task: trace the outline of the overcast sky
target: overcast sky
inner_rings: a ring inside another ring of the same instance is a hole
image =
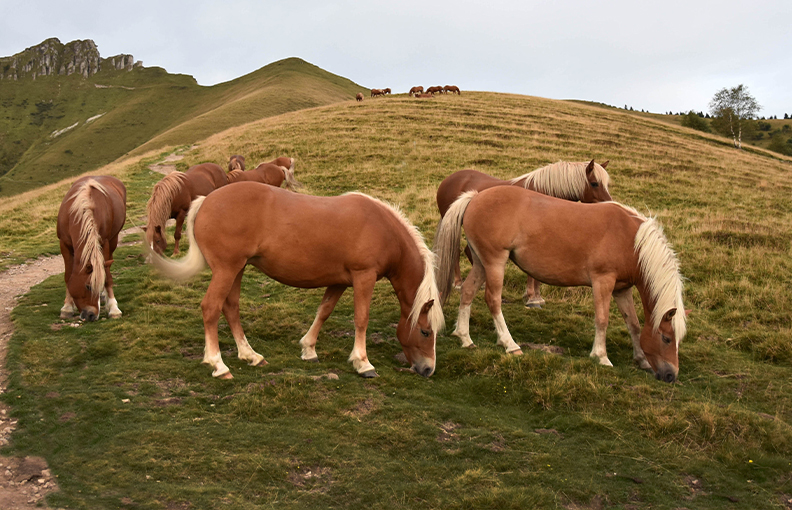
[[[234,79],[280,59],[295,56],[365,86],[405,92],[413,85],[458,85],[461,89],[506,92],[560,99],[582,99],[655,112],[707,110],[710,99],[721,88],[744,84],[763,107],[760,116],[792,114],[792,0],[739,1],[735,0],[586,0],[500,0],[451,2],[292,0],[157,1],[73,0],[0,0],[0,56],[10,56],[53,36],[65,43],[77,39],[93,39],[103,57],[129,52],[146,66],[160,66],[172,73],[191,74],[204,86]]]

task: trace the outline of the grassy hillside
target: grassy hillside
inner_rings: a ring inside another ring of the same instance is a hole
[[[100,167],[135,149],[138,154],[167,145],[190,143],[230,127],[290,111],[347,100],[363,89],[349,80],[336,76],[297,58],[290,58],[269,65],[237,80],[210,87],[200,87],[191,76],[170,74],[159,68],[136,68],[131,71],[104,70],[86,80],[77,75],[40,77],[36,80],[0,81],[0,104],[4,108],[0,126],[0,196],[14,194]],[[52,134],[73,127],[59,135]]]
[[[615,368],[597,367],[587,357],[595,333],[590,290],[545,288],[546,308],[527,312],[520,303],[524,278],[510,266],[504,291],[504,314],[515,340],[562,346],[562,357],[531,351],[516,359],[496,348],[494,328],[481,294],[474,303],[470,329],[478,350],[463,350],[450,336],[439,337],[437,372],[429,381],[401,370],[393,325],[398,319],[397,301],[386,281],[375,287],[367,352],[381,377],[362,381],[346,362],[353,336],[351,291],[344,296],[320,335],[318,365],[300,362],[297,342],[311,323],[323,291],[289,289],[249,269],[242,284],[242,319],[249,341],[271,364],[258,369],[236,361],[228,327],[221,327],[221,350],[236,379],[216,382],[200,362],[204,339],[199,304],[209,280],[208,272],[187,285],[173,285],[150,271],[136,245],[118,249],[113,267],[122,319],[71,327],[57,318],[64,292],[61,277],[50,278],[24,298],[14,315],[17,325],[8,365],[12,380],[5,398],[20,423],[7,452],[46,456],[62,490],[49,498],[52,505],[74,508],[452,508],[784,508],[792,496],[792,350],[790,270],[792,234],[792,159],[732,150],[726,140],[624,113],[566,102],[485,92],[422,101],[399,97],[345,103],[273,117],[212,136],[184,153],[183,167],[203,161],[223,162],[235,152],[257,160],[286,154],[297,158],[296,174],[312,194],[331,195],[357,189],[399,204],[431,240],[438,220],[433,194],[442,179],[455,170],[473,167],[505,179],[557,160],[609,160],[613,197],[657,216],[678,253],[686,281],[685,305],[692,310],[680,354],[680,383],[663,385],[631,364],[631,341],[614,305],[607,347]],[[53,215],[64,190],[55,187],[0,201],[0,251],[14,258],[55,250]],[[106,169],[121,176],[130,188],[130,218],[139,224],[148,194],[158,178],[146,166],[165,155],[150,153]],[[459,297],[455,292],[444,311],[451,329]]]

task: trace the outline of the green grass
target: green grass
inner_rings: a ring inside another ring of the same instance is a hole
[[[168,146],[191,143],[228,128],[282,113],[336,102],[351,98],[363,88],[349,80],[332,74],[297,58],[290,58],[273,63],[238,79],[210,87],[199,86],[191,76],[170,74],[160,68],[136,68],[131,71],[104,70],[84,80],[80,75],[40,77],[36,80],[0,81],[0,103],[3,113],[0,126],[0,196],[12,195],[101,167],[130,152],[137,155]],[[77,127],[54,138],[50,134],[76,123]],[[99,114],[103,116],[88,124],[86,120]]]
[[[609,160],[614,198],[657,215],[679,255],[686,282],[685,303],[692,311],[680,355],[680,383],[663,385],[632,365],[631,341],[614,305],[607,345],[614,368],[598,367],[587,358],[594,335],[590,290],[545,288],[546,309],[526,311],[519,301],[525,281],[513,266],[507,271],[504,314],[515,340],[561,345],[567,352],[558,357],[532,351],[517,359],[495,347],[495,331],[481,294],[474,300],[470,331],[479,348],[464,351],[452,337],[439,337],[437,373],[427,380],[401,370],[393,325],[398,317],[397,301],[387,281],[375,287],[367,353],[381,377],[361,380],[345,361],[352,347],[352,297],[347,292],[319,336],[319,364],[302,363],[297,342],[311,324],[323,291],[286,288],[250,268],[243,281],[241,312],[246,335],[270,365],[250,368],[235,358],[233,339],[222,322],[221,350],[236,379],[216,382],[201,363],[203,331],[199,305],[209,280],[208,272],[185,286],[175,285],[150,272],[136,246],[119,248],[113,268],[122,320],[72,326],[56,318],[64,295],[61,277],[54,277],[33,289],[13,312],[17,327],[9,355],[10,388],[5,396],[20,424],[6,453],[46,456],[62,490],[48,498],[49,505],[73,508],[509,508],[779,508],[792,494],[792,411],[789,265],[792,236],[789,161],[731,149],[718,141],[648,119],[571,103],[508,95],[473,93],[424,101],[395,97],[295,112],[226,131],[184,150],[183,168],[201,161],[223,162],[235,152],[255,161],[286,154],[297,158],[296,174],[310,193],[329,195],[357,189],[399,204],[431,240],[438,219],[433,193],[444,176],[470,166],[500,177],[515,176],[556,160]],[[156,176],[145,168],[154,157],[121,166],[133,216],[139,216]],[[6,245],[30,256],[56,243],[24,246],[15,238]],[[34,215],[26,229],[47,231],[50,219]],[[449,329],[454,324],[458,293],[445,308]],[[51,191],[37,194],[40,204],[61,198]]]

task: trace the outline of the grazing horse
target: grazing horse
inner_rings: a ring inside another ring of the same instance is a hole
[[[453,334],[461,339],[463,346],[473,346],[469,333],[470,307],[477,290],[486,282],[485,298],[495,323],[499,344],[509,353],[522,354],[521,350],[511,337],[501,311],[501,297],[506,260],[510,259],[523,271],[540,281],[557,286],[590,286],[593,290],[595,313],[595,337],[591,355],[603,365],[612,366],[607,356],[605,342],[612,295],[625,320],[634,348],[634,360],[644,369],[651,368],[659,380],[674,382],[678,374],[678,347],[686,332],[686,316],[682,299],[682,281],[677,260],[657,222],[641,215],[633,209],[615,202],[584,204],[562,200],[511,186],[498,186],[481,192],[467,191],[450,207],[438,228],[435,250],[439,260],[438,286],[443,297],[447,297],[453,283],[453,259],[459,256],[461,229],[463,225],[473,256],[473,268],[462,286],[457,327]],[[645,313],[645,325],[641,329],[635,310],[631,289],[637,287]]]
[[[396,329],[396,335],[413,370],[426,378],[434,372],[436,334],[444,325],[434,274],[434,257],[419,232],[400,211],[371,197],[356,193],[335,197],[301,195],[258,183],[241,183],[219,190],[208,197],[195,200],[186,223],[190,247],[186,257],[174,261],[154,254],[153,262],[166,276],[181,280],[191,277],[208,264],[212,272],[212,278],[202,304],[206,344],[203,362],[211,366],[215,377],[232,378],[222,359],[218,344],[217,327],[221,311],[225,316],[237,345],[239,357],[254,365],[267,363],[249,345],[239,320],[239,296],[244,267],[250,263],[270,277],[284,284],[301,288],[327,287],[313,324],[300,341],[303,361],[318,361],[315,348],[319,331],[347,287],[354,287],[355,344],[349,359],[360,376],[373,378],[377,374],[367,357],[365,344],[370,304],[375,283],[384,276],[390,280],[400,304],[401,316]]]
[[[287,188],[292,191],[296,191],[302,184],[294,178],[293,170],[294,166],[293,159],[288,169],[286,166],[269,163],[263,163],[257,166],[255,169],[242,172],[237,170],[228,173],[228,177],[229,183],[248,181],[259,182],[273,186],[278,187],[285,181]]]
[[[434,97],[433,94],[427,93],[420,93],[422,94],[417,94],[413,97],[418,98],[432,98]]]
[[[443,93],[455,93],[459,95],[461,95],[461,93],[458,87],[453,85],[446,85],[443,89]]]
[[[358,102],[362,102],[364,98],[364,95],[361,93],[357,93],[356,98],[356,99]]]
[[[216,189],[227,184],[228,180],[226,174],[220,166],[210,163],[206,163],[191,167],[185,173],[173,172],[167,175],[154,186],[151,197],[147,204],[148,221],[144,229],[146,233],[146,243],[149,248],[162,255],[167,246],[165,235],[165,224],[168,219],[175,218],[176,222],[174,255],[178,254],[183,224],[192,201],[198,196],[207,195]]]
[[[384,89],[383,90],[383,95],[387,94],[391,94],[391,90],[390,88],[386,88]]]
[[[82,177],[72,185],[62,202],[59,210],[56,229],[65,268],[66,295],[64,305],[60,311],[60,318],[67,319],[79,312],[82,320],[95,321],[100,313],[100,295],[107,297],[108,314],[110,318],[120,318],[122,314],[114,297],[112,277],[109,270],[113,261],[112,257],[118,241],[118,235],[124,225],[126,217],[126,188],[119,179],[109,176]]]
[[[245,171],[245,160],[244,156],[238,155],[231,155],[228,165],[228,172],[235,170]]]
[[[424,90],[423,86],[415,86],[410,89],[409,94],[410,96],[414,96],[418,94],[423,94]]]
[[[375,97],[382,95],[384,95],[384,91],[380,89],[371,89],[371,96],[372,98]]]
[[[426,92],[431,94],[438,93],[442,93],[443,89],[443,87],[441,86],[434,86],[426,89]]]
[[[448,176],[438,188],[436,201],[442,218],[452,203],[465,191],[482,191],[491,187],[507,185],[517,186],[560,198],[587,203],[603,202],[612,200],[608,190],[610,177],[605,170],[609,161],[599,165],[592,161],[588,163],[582,162],[559,162],[551,164],[507,181],[502,180],[474,170],[462,170]],[[529,275],[523,300],[526,307],[539,309],[545,302],[541,296],[540,283],[535,281]],[[458,259],[455,266],[455,285],[461,284],[461,276]],[[465,248],[466,256],[471,260],[469,249]]]

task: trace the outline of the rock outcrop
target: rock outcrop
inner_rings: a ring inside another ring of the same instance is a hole
[[[39,44],[10,57],[0,57],[0,80],[18,80],[28,78],[36,79],[37,77],[55,75],[71,75],[77,73],[87,78],[101,71],[103,67],[111,69],[131,71],[134,67],[142,67],[142,61],[135,62],[132,55],[122,54],[107,58],[101,58],[96,44],[91,40],[78,40],[63,44],[56,38],[50,38]]]

